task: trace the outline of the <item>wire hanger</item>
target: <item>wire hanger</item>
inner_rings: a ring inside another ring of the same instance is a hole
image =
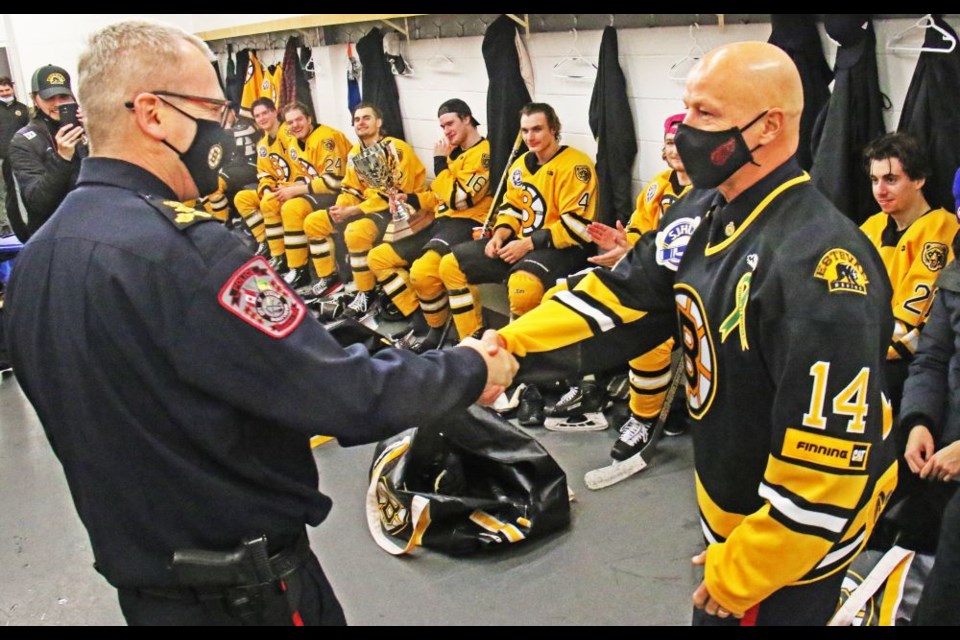
[[[698,36],[700,29],[699,23],[693,23],[689,28],[689,34],[693,43],[685,56],[679,60],[672,64],[668,72],[668,79],[684,82],[691,69],[706,53],[700,43]]]
[[[887,51],[898,52],[916,52],[951,53],[956,47],[956,38],[936,23],[931,14],[927,14],[914,24],[889,38],[886,45]],[[925,31],[931,28],[938,32],[946,44],[941,47],[929,47],[921,45],[912,45],[899,43],[905,36],[919,30]]]
[[[441,44],[441,39],[439,33],[436,37],[436,46],[433,55],[425,63],[435,71],[443,73],[453,73],[456,69],[456,65],[454,61],[446,55],[442,53]]]
[[[567,55],[555,64],[553,68],[553,76],[563,78],[582,78],[594,73],[598,70],[597,65],[583,56],[576,46],[578,36],[576,28],[571,29],[574,39],[573,45]]]

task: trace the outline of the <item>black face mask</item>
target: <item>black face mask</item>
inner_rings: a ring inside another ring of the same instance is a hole
[[[734,127],[723,131],[706,131],[681,123],[675,138],[675,143],[686,171],[696,188],[716,188],[747,163],[754,163],[752,154],[760,145],[752,149],[748,148],[742,133],[761,119],[768,111],[764,111],[748,124],[741,128]]]
[[[186,151],[181,152],[166,141],[161,141],[177,154],[197,186],[200,196],[209,195],[217,190],[219,170],[225,159],[226,153],[233,141],[228,132],[217,122],[212,120],[195,118],[171,103],[163,100],[169,105],[197,124],[197,132],[192,142]]]

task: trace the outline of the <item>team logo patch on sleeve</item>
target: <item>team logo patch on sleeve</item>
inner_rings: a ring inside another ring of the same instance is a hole
[[[302,321],[306,314],[306,309],[302,302],[269,266],[265,258],[257,256],[246,263],[231,276],[220,292],[219,301],[222,306],[242,319],[273,338],[283,338],[292,332]]]
[[[483,153],[481,156],[481,167],[484,169],[489,170],[490,166],[490,158],[489,154]]]
[[[574,170],[576,178],[585,184],[590,182],[592,173],[591,169],[586,165],[576,165]]]
[[[865,469],[867,464],[870,443],[855,442],[818,434],[811,433],[790,427],[786,431],[781,453],[783,457],[817,464],[838,469]]]
[[[330,138],[327,138],[322,141],[323,148],[327,151],[332,151],[335,149],[335,145],[334,140]]]
[[[517,168],[512,172],[511,177],[511,182],[515,187],[519,187],[522,183],[522,174],[521,169]]]
[[[258,149],[258,153],[259,157],[261,157],[266,158],[268,154],[268,150],[267,147],[263,146],[259,146]]]
[[[651,183],[648,187],[645,194],[645,200],[647,203],[651,202],[656,195],[658,190],[656,183]]]
[[[945,266],[947,261],[948,249],[945,244],[938,242],[928,242],[924,244],[921,258],[924,265],[931,271],[939,271]]]
[[[855,256],[844,249],[834,248],[825,253],[818,263],[815,269],[814,277],[826,280],[829,293],[848,292],[866,295],[868,281],[863,267]]]
[[[662,230],[657,233],[655,242],[656,246],[656,263],[676,272],[691,237],[701,221],[700,217],[694,218],[679,218],[666,225]]]

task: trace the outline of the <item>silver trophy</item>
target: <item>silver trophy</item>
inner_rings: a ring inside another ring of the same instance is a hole
[[[388,196],[392,218],[384,234],[384,241],[391,242],[414,234],[419,228],[410,225],[417,212],[411,205],[397,199],[402,190],[399,184],[402,178],[401,160],[395,147],[387,141],[382,140],[364,149],[353,158],[353,165],[359,177],[371,187],[381,190]]]

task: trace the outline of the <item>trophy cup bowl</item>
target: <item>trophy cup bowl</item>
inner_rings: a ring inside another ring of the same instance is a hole
[[[421,215],[410,205],[397,199],[398,194],[402,192],[400,185],[402,174],[400,167],[400,159],[396,149],[387,141],[380,141],[363,150],[353,158],[353,164],[358,176],[371,187],[381,190],[387,194],[391,211],[391,219],[384,234],[384,242],[390,242],[411,236],[427,225],[419,224],[422,218],[428,224],[432,217]]]

